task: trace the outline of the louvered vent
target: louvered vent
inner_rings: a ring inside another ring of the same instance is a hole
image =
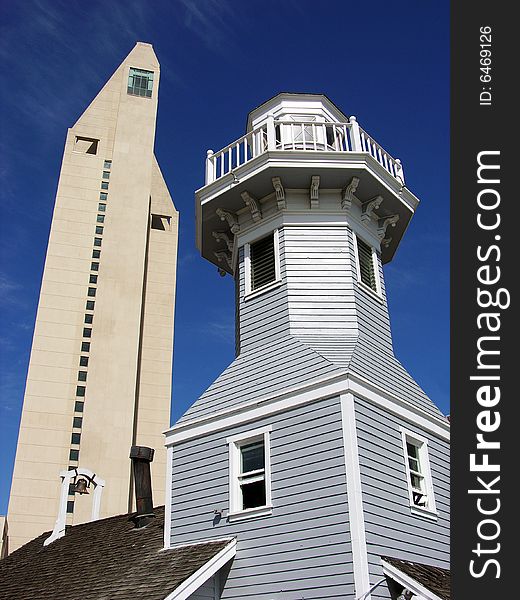
[[[274,244],[274,233],[256,242],[251,244],[250,249],[251,271],[251,289],[253,291],[271,282],[275,281],[276,277]]]
[[[361,281],[373,290],[377,292],[377,288],[375,276],[374,263],[372,253],[372,248],[367,244],[358,238],[357,239],[357,246],[358,252],[360,273]]]

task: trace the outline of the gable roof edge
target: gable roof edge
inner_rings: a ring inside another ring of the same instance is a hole
[[[236,539],[233,540],[188,578],[163,600],[186,600],[228,562],[236,555]]]

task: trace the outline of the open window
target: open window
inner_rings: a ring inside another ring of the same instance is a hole
[[[428,454],[428,441],[423,437],[409,431],[402,429],[402,438],[410,506],[413,512],[427,516],[436,516],[436,510],[433,487]]]
[[[230,491],[230,505],[228,515],[231,521],[254,516],[261,516],[271,514],[272,510],[271,495],[270,442],[270,436],[271,426],[248,432],[244,434],[227,438],[227,442],[229,446]]]

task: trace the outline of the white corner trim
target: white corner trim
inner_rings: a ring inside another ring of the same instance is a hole
[[[343,439],[346,476],[346,490],[347,494],[353,563],[355,594],[356,598],[365,594],[370,588],[369,570],[364,519],[357,437],[354,402],[354,397],[352,392],[340,395]],[[370,593],[364,599],[370,600]]]
[[[223,566],[233,558],[236,554],[236,540],[232,540],[229,544],[201,567],[170,594],[163,600],[186,600]]]
[[[164,549],[169,549],[171,546],[171,505],[173,486],[172,476],[173,466],[173,446],[166,448],[167,454],[166,479],[165,490],[165,505],[164,528]]]
[[[384,560],[383,558],[382,561],[383,573],[394,580],[401,585],[408,589],[421,599],[428,600],[443,600],[439,596],[434,593],[423,586],[415,580]]]

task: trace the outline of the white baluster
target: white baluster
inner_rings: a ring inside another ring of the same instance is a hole
[[[276,149],[276,140],[275,131],[274,116],[270,113],[267,118],[267,151],[271,151]]]
[[[360,135],[360,130],[355,116],[351,116],[349,120],[350,122],[351,133],[352,143],[352,151],[357,152],[363,151],[362,150]]]
[[[212,149],[207,150],[206,167],[205,180],[206,178],[206,185],[213,182],[215,180],[214,165],[214,160],[213,158],[214,154]]]
[[[404,186],[405,182],[404,173],[402,165],[400,160],[396,158],[395,162],[396,174],[396,178],[400,180]]]

